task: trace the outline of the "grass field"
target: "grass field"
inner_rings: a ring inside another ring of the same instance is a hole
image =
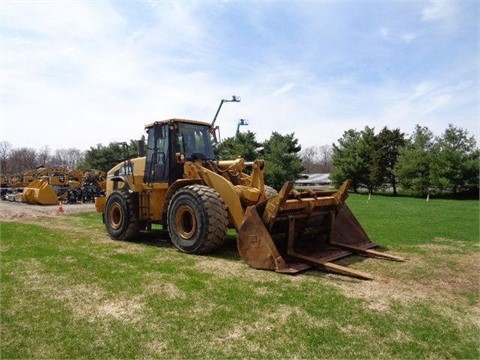
[[[118,242],[108,239],[99,214],[89,213],[24,222],[2,222],[1,228],[1,358],[269,358],[273,359],[286,358],[451,358],[480,359],[479,226],[479,201],[430,200],[376,196],[351,195],[347,202],[373,240],[393,253],[408,258],[407,262],[401,263],[355,257],[344,260],[343,264],[375,275],[375,281],[365,281],[314,271],[292,276],[251,269],[238,258],[234,237],[229,239],[223,249],[215,255],[197,256],[181,254],[172,247],[162,232],[135,242]]]

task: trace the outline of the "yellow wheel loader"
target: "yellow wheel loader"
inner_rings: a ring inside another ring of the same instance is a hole
[[[331,262],[354,253],[400,261],[398,257],[372,250],[377,245],[371,242],[360,224],[344,202],[348,194],[349,180],[337,191],[309,191],[299,192],[292,189],[292,183],[288,181],[278,193],[264,183],[264,161],[258,160],[249,165],[242,159],[219,161],[214,157],[212,135],[216,132],[212,124],[192,120],[170,119],[146,125],[147,138],[145,156],[123,161],[108,171],[106,185],[106,196],[96,198],[96,210],[103,214],[103,220],[110,238],[118,240],[131,240],[136,238],[140,231],[151,230],[151,224],[161,224],[167,229],[172,242],[180,251],[193,254],[211,253],[223,245],[228,227],[237,230],[237,244],[240,257],[249,265],[258,269],[268,269],[286,273],[295,273],[314,266],[325,270],[365,279],[372,279],[368,275]],[[251,166],[249,174],[245,173],[247,166]]]

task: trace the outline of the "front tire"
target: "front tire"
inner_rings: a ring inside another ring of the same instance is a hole
[[[222,246],[225,240],[228,223],[228,215],[226,205],[218,193],[213,189],[203,185],[192,185],[179,189],[169,203],[168,212],[168,231],[173,244],[182,252],[194,254],[204,254],[212,252]]]
[[[104,214],[105,226],[110,237],[115,240],[133,240],[138,235],[139,231],[138,213],[137,208],[138,207],[137,194],[130,192],[127,190],[115,190],[109,197],[106,204]]]

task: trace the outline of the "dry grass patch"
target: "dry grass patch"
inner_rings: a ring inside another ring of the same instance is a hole
[[[20,273],[15,274],[22,286],[19,290],[23,293],[27,292],[34,293],[41,299],[57,300],[70,310],[76,319],[85,319],[90,322],[101,320],[116,320],[128,323],[135,323],[143,320],[146,315],[145,308],[142,297],[134,297],[122,299],[116,296],[113,300],[106,291],[97,285],[87,284],[71,284],[71,278],[64,276],[54,275],[50,273],[37,261],[33,259],[27,264],[23,264],[24,271]],[[22,305],[20,302],[17,310],[21,309]]]
[[[363,267],[376,274],[374,281],[359,281],[346,279],[335,275],[330,276],[336,280],[331,283],[341,290],[344,295],[350,298],[359,298],[365,300],[367,308],[376,311],[389,313],[396,304],[407,306],[423,303],[434,307],[441,314],[449,318],[456,323],[469,325],[473,323],[479,324],[480,305],[477,300],[473,305],[467,295],[479,293],[480,253],[460,254],[453,254],[446,252],[444,248],[455,249],[451,244],[434,244],[427,246],[419,244],[419,248],[428,250],[427,255],[413,253],[408,255],[408,260],[404,263],[388,263],[375,259],[369,259],[365,261]]]
[[[199,272],[213,275],[221,279],[237,279],[276,282],[290,282],[293,278],[292,276],[280,274],[273,271],[255,269],[249,266],[243,261],[241,259],[233,260],[222,259],[205,256],[203,257],[197,257],[195,267]]]
[[[340,327],[340,332],[348,335],[352,335],[369,336],[372,334],[372,328],[368,326],[363,325],[359,325],[345,324],[345,325]]]
[[[260,282],[288,284],[294,286],[296,283],[301,284],[311,280],[305,274],[314,274],[324,278],[327,274],[315,269],[295,274],[284,274],[269,270],[261,270],[253,268],[240,259],[232,260],[211,257],[207,256],[196,257],[195,269],[202,273],[214,275],[216,278],[223,279],[236,279],[250,281],[256,281]],[[266,293],[266,289],[259,288],[258,290],[262,295],[262,291]]]
[[[105,301],[100,304],[96,304],[91,308],[93,316],[93,320],[102,319],[110,319],[112,318],[127,323],[134,323],[141,322],[145,317],[145,306],[142,300],[143,298],[139,296],[126,300],[127,299],[119,300],[109,300]]]
[[[89,238],[96,243],[100,243],[104,242],[108,239],[111,241],[104,232],[95,233],[95,235],[92,239],[92,230],[82,226],[80,219],[74,218],[69,218],[68,221],[65,221],[61,218],[44,218],[40,223],[40,224],[43,228],[53,232],[57,232],[61,234],[68,234],[68,239],[71,241],[75,241],[79,239]],[[38,222],[27,222],[35,225],[39,224]]]
[[[333,324],[331,319],[325,319],[313,316],[308,313],[300,306],[294,306],[280,305],[275,311],[271,313],[266,315],[266,321],[275,323],[281,327],[288,326],[292,321],[296,321],[301,320],[301,322],[306,324],[310,328],[330,328]]]
[[[195,267],[198,271],[206,273],[211,274],[224,279],[234,277],[239,277],[244,275],[246,271],[245,270],[246,264],[239,261],[228,261],[228,260],[209,257],[198,257],[198,259],[196,262]]]
[[[179,351],[172,349],[169,343],[160,339],[155,339],[147,343],[145,350],[146,353],[141,357],[148,358],[170,358],[172,359],[177,358],[181,358]]]
[[[179,299],[186,299],[187,295],[184,291],[180,290],[175,284],[169,283],[165,283],[161,282],[158,278],[156,281],[149,284],[144,287],[146,293],[150,295],[160,296],[165,297],[172,300]]]

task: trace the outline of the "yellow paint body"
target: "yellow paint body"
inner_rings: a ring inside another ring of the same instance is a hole
[[[187,135],[188,126],[197,126],[205,130],[208,124],[186,120],[173,119],[148,125],[150,157],[140,157],[119,163],[107,173],[105,198],[96,198],[95,206],[98,212],[104,213],[104,221],[112,238],[133,239],[139,227],[145,230],[152,222],[169,226],[168,231],[180,245],[175,244],[180,250],[195,253],[196,249],[190,250],[190,243],[197,244],[192,239],[200,221],[222,224],[218,228],[220,232],[226,232],[227,218],[222,205],[213,205],[213,198],[225,204],[228,215],[228,226],[237,230],[237,245],[240,256],[247,264],[258,269],[268,269],[286,273],[295,273],[313,266],[359,278],[370,279],[369,275],[330,262],[354,253],[397,260],[401,258],[370,250],[375,246],[345,203],[351,181],[345,181],[338,191],[295,191],[291,182],[287,182],[276,196],[267,197],[267,188],[264,182],[264,160],[255,160],[249,175],[246,171],[247,164],[244,159],[223,161],[213,160],[213,150],[209,158],[202,153],[197,153],[188,149],[206,141],[204,136],[185,141],[189,137],[182,132],[182,125]],[[177,192],[188,186],[182,196],[196,187],[190,185],[203,185],[202,194],[210,193],[201,198],[206,210],[211,210],[211,218],[195,217],[193,207],[200,208],[202,204],[177,206]],[[160,164],[166,167],[166,154],[171,154],[169,161],[174,163],[174,175],[171,184],[157,179],[169,178],[162,169],[153,168],[151,164]],[[167,135],[161,132],[167,127],[173,137],[167,148],[163,145]],[[212,231],[207,238],[216,240],[226,236]],[[172,151],[172,147],[180,148],[183,152]],[[216,213],[215,206],[223,210]]]
[[[22,195],[22,201],[26,203],[34,204],[47,205],[53,205],[58,204],[58,198],[54,190],[49,184],[48,179],[40,179],[32,182],[26,187],[24,189]]]
[[[206,185],[216,190],[227,206],[230,220],[230,226],[238,230],[243,222],[246,206],[257,204],[260,200],[265,200],[263,174],[263,161],[254,162],[252,176],[242,173],[246,166],[244,159],[238,159],[234,161],[219,161],[215,165],[222,174],[216,172],[203,166],[201,161],[185,162],[183,179],[177,181],[170,186],[166,183],[144,183],[146,157],[140,157],[125,162],[119,163],[108,172],[106,184],[106,198],[100,197],[95,199],[96,212],[105,212],[106,199],[117,189],[127,186],[139,195],[139,221],[149,221],[153,223],[165,223],[165,218],[168,207],[168,202],[176,191],[185,185],[197,183]],[[110,181],[116,173],[121,174],[128,183]],[[232,185],[231,176],[236,176],[239,185]]]

